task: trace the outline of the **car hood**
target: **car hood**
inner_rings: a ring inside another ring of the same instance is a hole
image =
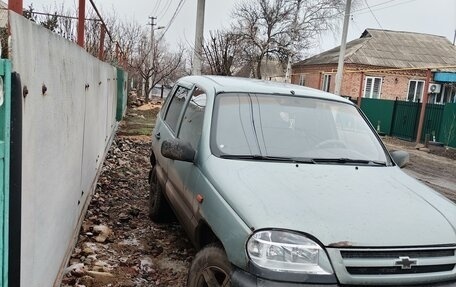
[[[456,205],[441,195],[407,175],[397,167],[318,164],[294,164],[290,163],[224,159],[211,156],[204,164],[208,178],[224,198],[251,229],[277,228],[298,231],[312,235],[326,246],[343,247],[351,246],[376,247],[426,246],[456,243]]]

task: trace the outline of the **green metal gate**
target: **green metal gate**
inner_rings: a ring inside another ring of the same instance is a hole
[[[440,136],[440,130],[443,114],[444,109],[444,105],[434,104],[427,104],[426,107],[425,116],[423,124],[423,128],[421,137],[421,141],[424,141],[426,134],[429,134],[430,140],[435,141],[441,141]]]
[[[400,101],[396,101],[395,104],[393,119],[391,135],[402,139],[410,141],[416,139],[417,128],[419,117],[421,105],[420,103]]]
[[[4,287],[8,286],[8,246],[9,212],[10,160],[10,134],[11,104],[10,100],[11,78],[11,65],[9,60],[0,60],[0,253],[1,257],[0,264],[0,270],[1,274],[0,281],[0,286]]]

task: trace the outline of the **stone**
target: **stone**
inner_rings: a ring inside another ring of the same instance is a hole
[[[67,267],[64,271],[64,275],[68,274],[69,273],[74,276],[77,277],[82,277],[85,273],[84,264],[82,263],[77,263]]]
[[[96,234],[98,234],[95,238],[96,241],[100,243],[104,243],[107,239],[112,233],[111,229],[105,225],[97,225],[93,227],[93,232]]]
[[[90,277],[94,278],[94,279],[97,283],[106,284],[115,281],[115,276],[112,274],[108,272],[104,272],[96,271],[91,270],[86,272]]]

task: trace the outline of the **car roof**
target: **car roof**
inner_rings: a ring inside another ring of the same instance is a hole
[[[200,87],[207,90],[212,88],[215,90],[215,94],[223,92],[235,92],[275,94],[292,95],[303,97],[311,97],[343,102],[352,104],[350,101],[339,96],[319,90],[303,86],[285,83],[255,79],[235,77],[225,76],[187,76],[182,78],[177,82],[182,83],[195,84]]]

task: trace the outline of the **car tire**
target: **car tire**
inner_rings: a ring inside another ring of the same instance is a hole
[[[223,248],[218,244],[212,244],[205,247],[197,253],[191,265],[189,272],[187,283],[187,287],[219,286],[223,286],[227,287],[231,286],[231,275],[232,267]]]
[[[151,220],[157,223],[162,223],[172,221],[173,217],[174,219],[173,213],[168,203],[165,198],[163,193],[162,188],[158,180],[156,172],[156,168],[154,167],[151,173],[150,177],[149,200],[149,210],[148,215]]]

